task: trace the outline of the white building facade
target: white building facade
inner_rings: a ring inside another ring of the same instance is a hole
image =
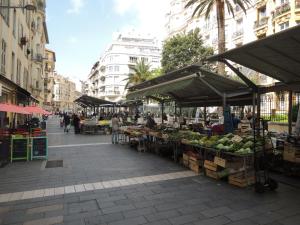
[[[247,10],[246,15],[239,6],[234,7],[235,17],[227,13],[229,12],[225,8],[225,28],[226,50],[231,49],[267,36],[285,29],[296,25],[300,23],[300,0],[294,0],[290,1],[286,0],[254,0],[253,4]],[[187,2],[186,0],[173,0],[170,4],[170,10],[166,15],[166,21],[165,28],[167,31],[169,38],[179,33],[186,33],[196,28],[200,28],[203,40],[206,45],[213,47],[217,54],[218,40],[216,10],[214,6],[207,20],[203,14],[198,18],[191,19],[194,9],[191,7],[186,9],[184,8]],[[269,84],[274,82],[273,78],[268,78],[245,68],[240,68],[244,74],[250,76],[262,84]]]
[[[89,75],[87,84],[89,82],[88,94],[92,96],[115,102],[125,98],[127,92],[125,88],[129,74],[132,73],[130,66],[133,66],[142,59],[151,66],[151,70],[154,69],[160,68],[161,54],[161,46],[158,40],[151,36],[140,35],[133,31],[129,32],[119,33],[102,55],[99,61],[94,64]]]

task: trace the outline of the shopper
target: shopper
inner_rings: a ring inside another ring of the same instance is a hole
[[[75,134],[79,134],[80,132],[80,128],[79,127],[80,123],[80,119],[78,115],[76,114],[75,114],[73,119],[74,129]]]
[[[112,120],[111,119],[112,127],[112,142],[113,144],[117,144],[118,143],[118,139],[119,125],[120,125],[119,120],[116,114],[114,114]]]
[[[66,113],[64,117],[64,124],[65,128],[64,126],[64,132],[67,132],[68,133],[70,128],[70,124],[71,120],[69,115]]]
[[[154,118],[154,116],[155,115],[152,114],[148,115],[146,125],[147,128],[154,129],[154,128],[156,125]]]

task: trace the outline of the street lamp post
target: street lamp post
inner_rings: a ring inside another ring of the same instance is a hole
[[[24,6],[4,6],[0,5],[0,9],[25,9],[30,11],[34,11],[36,10],[36,6],[29,4],[28,4]]]

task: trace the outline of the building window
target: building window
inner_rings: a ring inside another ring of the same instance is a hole
[[[113,70],[113,66],[109,66],[108,69],[109,72],[112,72]]]
[[[28,87],[28,70],[24,68],[24,75],[23,80],[24,88],[27,89]]]
[[[17,71],[16,82],[19,86],[20,85],[21,77],[21,62],[18,58],[17,60]]]
[[[289,22],[288,21],[280,24],[279,25],[280,30],[284,30],[288,28],[289,28]]]
[[[12,81],[16,82],[15,81],[15,54],[16,53],[12,52],[12,56],[11,71],[11,77]]]
[[[13,36],[16,37],[16,21],[17,23],[16,18],[16,10],[14,10],[13,15]]]
[[[9,10],[11,9],[7,8],[0,8],[0,13],[4,20],[7,24],[9,27]],[[10,0],[0,0],[0,5],[3,6],[10,6]]]
[[[138,58],[136,57],[130,56],[129,58],[129,62],[132,63],[137,63]]]
[[[2,72],[5,76],[6,70],[6,50],[7,46],[6,42],[2,39],[1,47],[2,51],[1,56],[1,74]]]
[[[143,57],[140,59],[146,63],[148,62],[148,58],[147,57]]]
[[[267,16],[266,13],[266,6],[264,6],[258,9],[258,13],[259,19],[263,18]]]
[[[114,70],[115,72],[119,72],[119,66],[114,66]]]

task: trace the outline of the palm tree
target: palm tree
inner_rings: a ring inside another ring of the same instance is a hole
[[[244,12],[246,15],[246,8],[251,4],[251,0],[186,0],[188,1],[184,8],[194,7],[192,6],[196,5],[196,6],[192,15],[192,18],[196,16],[196,17],[200,17],[200,15],[204,13],[206,19],[208,18],[215,4],[216,6],[216,10],[218,29],[218,52],[219,54],[225,52],[225,4],[226,4],[228,12],[228,13],[233,15],[234,18],[234,6],[238,5]],[[225,66],[223,63],[219,63],[218,66],[218,73],[223,74],[225,74]]]
[[[144,59],[139,60],[135,66],[129,66],[130,69],[133,70],[133,73],[130,73],[128,77],[129,78],[123,79],[128,81],[125,87],[125,89],[129,88],[129,87],[143,82],[147,80],[151,76],[150,67],[151,67],[150,64],[146,63]]]

